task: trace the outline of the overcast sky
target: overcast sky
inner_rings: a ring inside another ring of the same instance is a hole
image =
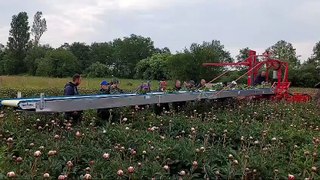
[[[8,38],[11,19],[13,15],[23,11],[28,12],[30,25],[33,20],[33,15],[38,11],[42,11],[47,21],[48,30],[41,39],[41,43],[48,43],[54,47],[58,47],[65,42],[86,42],[86,43],[110,41],[116,38],[134,34],[151,37],[157,47],[169,47],[172,52],[179,51],[195,42],[200,43],[204,41],[219,40],[234,57],[242,47],[249,47],[261,53],[268,47],[280,40],[285,40],[292,43],[297,50],[297,54],[301,55],[303,59],[308,58],[312,53],[312,49],[316,42],[320,40],[320,0],[195,0],[0,0],[1,13],[0,20],[0,43],[6,44]]]

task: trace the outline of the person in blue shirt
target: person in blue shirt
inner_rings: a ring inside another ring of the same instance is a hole
[[[79,74],[75,74],[72,79],[72,82],[68,82],[64,87],[64,95],[67,96],[74,96],[79,95],[78,87],[81,83],[81,76]],[[76,111],[72,112],[66,112],[64,116],[66,120],[71,120],[75,123],[76,123],[82,120],[82,115],[83,111]]]

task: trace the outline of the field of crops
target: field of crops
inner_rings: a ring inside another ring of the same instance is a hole
[[[103,121],[97,118],[95,111],[87,111],[82,122],[77,124],[63,120],[62,114],[38,115],[30,113],[15,112],[11,109],[2,109],[0,116],[0,179],[10,178],[23,179],[89,179],[247,179],[295,179],[320,179],[319,171],[320,165],[319,157],[320,131],[319,111],[313,103],[305,104],[290,104],[270,102],[230,101],[226,102],[193,102],[188,104],[182,112],[166,112],[161,116],[155,116],[150,108],[137,110],[129,108],[114,109],[116,116],[107,121]],[[26,96],[31,96],[43,92],[50,95],[61,94],[61,90],[55,88],[37,89],[37,90],[24,87],[19,89],[7,88],[2,88],[0,92],[1,97],[10,97],[22,89]],[[85,93],[94,93],[93,89],[83,89]],[[307,90],[314,94],[314,90]],[[305,92],[305,89],[296,89]]]

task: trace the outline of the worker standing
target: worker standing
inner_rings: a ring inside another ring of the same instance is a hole
[[[72,79],[72,82],[67,83],[64,88],[64,95],[67,96],[74,96],[79,95],[78,87],[81,83],[81,76],[79,74],[75,74]],[[66,112],[64,117],[65,117],[66,120],[73,120],[74,123],[81,121],[83,111],[75,111],[73,112]]]
[[[119,84],[120,84],[119,80],[115,79],[113,79],[110,86],[110,94],[119,94],[123,93],[123,90],[119,88]]]
[[[266,82],[266,72],[264,71],[262,71],[256,78],[254,81],[254,86],[259,85],[260,85],[265,82]]]
[[[108,120],[110,116],[110,113],[108,108],[103,108],[105,109],[98,109],[97,112],[98,117],[104,120]],[[102,81],[100,84],[101,88],[100,89],[99,94],[110,94],[110,84],[106,81]]]
[[[170,111],[169,103],[159,103],[155,105],[155,113],[156,115],[160,115],[161,114],[163,110],[168,111]],[[161,92],[165,92],[167,88],[167,81],[166,83],[165,79],[162,79],[159,83],[159,91]]]
[[[201,79],[200,84],[198,84],[197,89],[201,89],[199,90],[205,89],[206,85],[206,80],[205,79]]]
[[[172,103],[173,109],[177,112],[181,110],[185,105],[187,103],[184,101],[180,101],[182,102],[174,102]],[[181,81],[180,80],[176,80],[175,83],[174,91],[175,89],[175,91],[179,91],[183,89],[182,88]]]
[[[167,83],[164,78],[159,82],[159,91],[163,92],[166,91]]]
[[[142,84],[135,90],[138,92],[142,94],[150,93],[151,91],[151,85],[150,81],[146,81],[148,82],[142,82]]]
[[[110,94],[110,84],[106,81],[105,80],[101,82],[100,85],[100,89],[99,94]]]

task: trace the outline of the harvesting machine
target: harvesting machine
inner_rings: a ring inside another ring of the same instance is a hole
[[[194,101],[206,99],[209,100],[242,97],[254,97],[269,96],[276,100],[285,100],[289,102],[306,102],[310,100],[310,96],[303,94],[293,94],[289,93],[290,82],[288,82],[288,63],[275,59],[271,59],[268,53],[261,55],[256,55],[256,51],[250,51],[249,56],[245,61],[236,63],[205,63],[204,66],[248,66],[248,71],[237,79],[234,81],[238,80],[246,75],[248,76],[248,86],[252,87],[254,79],[257,77],[259,70],[266,64],[267,79],[268,77],[269,70],[273,69],[276,73],[277,82],[274,83],[272,87],[266,88],[238,89],[225,88],[218,90],[199,90],[194,92],[186,91],[180,91],[171,93],[161,92],[153,92],[145,94],[136,94],[138,93],[123,94],[92,95],[72,96],[46,97],[42,94],[36,98],[25,98],[5,99],[1,100],[1,105],[4,106],[13,107],[18,110],[41,112],[68,112],[92,109],[111,108],[131,106],[177,102],[186,101]]]
[[[255,51],[249,49],[249,57],[243,61],[235,63],[205,63],[202,65],[207,67],[212,66],[248,66],[247,72],[242,75],[234,81],[237,81],[247,75],[247,85],[250,87],[254,86],[254,81],[257,77],[260,69],[261,69],[265,66],[266,77],[266,81],[269,82],[269,74],[271,69],[273,72],[273,83],[272,87],[274,94],[270,97],[275,100],[284,100],[288,102],[307,102],[311,100],[311,96],[307,94],[297,93],[290,93],[289,88],[291,83],[288,80],[288,75],[289,67],[288,62],[281,61],[277,59],[273,59],[270,57],[270,53],[266,51],[266,52],[261,55],[257,55]],[[222,74],[217,77],[220,77],[227,73],[227,71]]]

